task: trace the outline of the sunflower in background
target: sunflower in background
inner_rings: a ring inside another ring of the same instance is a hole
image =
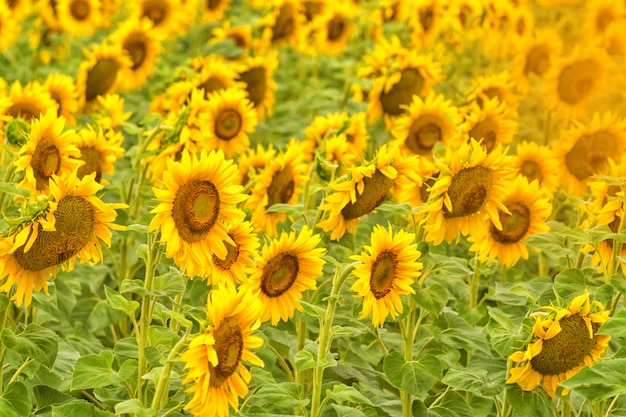
[[[73,77],[64,74],[56,73],[49,73],[43,85],[43,89],[47,91],[51,97],[57,104],[57,112],[58,116],[63,116],[71,126],[75,126],[76,122],[75,116],[78,112],[78,94]]]
[[[237,80],[246,84],[245,88],[248,93],[248,98],[252,103],[257,112],[259,121],[265,120],[266,116],[271,116],[273,112],[274,96],[277,86],[272,78],[275,70],[278,66],[277,51],[269,50],[260,55],[252,57],[245,58],[237,67],[238,76]]]
[[[127,3],[127,19],[133,21],[140,21],[144,18],[149,19],[153,25],[153,30],[157,33],[160,38],[165,39],[173,35],[181,33],[186,25],[192,21],[195,17],[194,13],[189,13],[181,0],[132,0]]]
[[[51,97],[49,92],[37,81],[28,83],[23,86],[20,81],[16,81],[11,84],[8,92],[5,91],[2,96],[7,97],[9,101],[8,105],[3,107],[1,115],[8,116],[15,118],[20,117],[28,122],[41,116],[49,109],[56,109],[56,103]]]
[[[0,4],[0,52],[6,52],[14,43],[19,35],[20,29],[19,21],[13,15],[12,11],[3,0]]]
[[[102,190],[102,186],[94,181],[95,173],[78,179],[75,171],[61,177],[53,175],[50,181],[50,198],[47,208],[8,236],[0,238],[0,279],[5,279],[0,290],[9,293],[15,291],[11,297],[19,307],[23,302],[27,307],[31,303],[33,291],[38,292],[42,290],[47,294],[47,280],[52,275],[56,275],[59,264],[66,271],[72,271],[77,257],[84,263],[93,264],[99,262],[103,259],[100,240],[110,247],[112,236],[111,229],[121,229],[113,223],[117,216],[115,209],[124,208],[125,204],[115,204],[105,203],[95,194]]]
[[[447,12],[445,2],[438,0],[418,0],[409,2],[410,7],[408,13],[408,25],[411,31],[412,44],[417,48],[426,48],[432,45],[433,41],[437,38],[440,32],[447,24]]]
[[[220,22],[224,20],[224,17],[230,6],[232,0],[200,0],[198,2],[200,6],[200,10],[199,10],[201,22]]]
[[[559,185],[558,179],[559,163],[550,147],[537,144],[537,143],[524,141],[517,144],[515,150],[515,155],[513,156],[512,165],[519,170],[519,174],[523,175],[530,182],[537,181],[542,189],[552,194],[556,192]]]
[[[228,253],[223,260],[212,254],[212,266],[209,281],[212,285],[223,286],[241,284],[247,281],[248,274],[251,268],[253,268],[258,257],[259,240],[257,235],[253,230],[253,225],[246,221],[229,226],[227,234],[234,243],[234,244],[225,243]]]
[[[110,183],[102,178],[103,174],[113,174],[115,169],[115,162],[124,156],[125,150],[121,146],[124,137],[121,133],[115,132],[107,138],[100,127],[95,128],[91,125],[88,126],[78,131],[74,138],[74,145],[79,149],[80,153],[79,159],[84,162],[77,170],[77,175],[80,180],[85,176],[95,173],[95,181],[104,185]]]
[[[188,372],[181,384],[192,384],[185,392],[192,394],[192,398],[184,407],[193,415],[199,417],[226,417],[230,415],[229,405],[237,412],[239,399],[247,395],[251,374],[243,362],[262,367],[265,363],[250,350],[263,346],[263,339],[252,334],[260,326],[259,316],[261,307],[257,298],[241,290],[237,291],[232,285],[228,287],[218,287],[210,292],[207,301],[207,317],[210,324],[202,333],[193,338],[187,349],[180,358]]]
[[[302,299],[303,291],[317,289],[316,279],[322,276],[324,263],[322,256],[326,253],[326,249],[317,247],[321,241],[321,237],[304,226],[299,232],[293,231],[289,233],[282,232],[279,239],[272,240],[269,244],[263,247],[261,256],[252,272],[248,283],[242,287],[250,290],[261,302],[261,313],[260,317],[263,322],[270,320],[272,325],[276,325],[280,320],[287,321],[294,315],[295,310],[303,311],[298,301]]]
[[[193,59],[190,64],[198,74],[196,78],[192,78],[191,82],[195,87],[204,91],[204,96],[207,100],[211,94],[231,88],[237,88],[244,89],[246,85],[242,82],[236,81],[238,74],[233,66],[227,64],[223,57],[214,55]]]
[[[525,391],[532,391],[542,383],[542,388],[551,398],[555,396],[558,384],[570,378],[581,370],[585,366],[589,366],[599,361],[607,346],[611,336],[597,334],[603,324],[609,317],[610,312],[604,310],[602,304],[595,300],[591,304],[589,291],[585,290],[584,294],[574,298],[566,308],[543,307],[549,312],[537,317],[533,328],[531,338],[525,349],[514,353],[508,358],[512,361],[521,365],[511,369],[506,383],[516,383]],[[568,393],[569,389],[564,389],[563,394]]]
[[[116,132],[123,123],[129,119],[132,114],[131,112],[125,112],[124,107],[125,99],[118,94],[107,94],[106,96],[97,96],[98,105],[95,109],[95,112],[90,113],[91,118],[101,127],[107,132],[111,131]]]
[[[209,274],[211,260],[205,255],[210,253],[223,260],[228,256],[227,244],[234,245],[233,240],[229,237],[227,224],[235,224],[243,220],[245,214],[236,206],[247,197],[241,193],[242,187],[231,182],[236,174],[236,167],[231,160],[226,160],[222,151],[201,152],[199,156],[183,150],[180,163],[168,158],[161,186],[152,188],[159,203],[151,212],[155,215],[149,225],[149,230],[161,229],[161,241],[166,242],[166,256],[172,258],[182,271],[191,277],[198,276],[204,278]]]
[[[340,0],[335,2],[330,2],[325,5],[323,12],[316,16],[311,23],[309,36],[313,41],[313,45],[309,48],[313,48],[314,53],[319,53],[332,56],[337,56],[342,54],[346,49],[349,41],[356,29],[356,25],[352,22],[356,17],[360,9],[348,0]]]
[[[248,56],[252,41],[252,33],[253,29],[252,25],[245,25],[231,26],[230,20],[226,20],[220,23],[223,25],[212,30],[212,37],[209,41],[210,44],[224,41],[229,39],[233,41],[236,47],[243,49],[242,57]]]
[[[461,51],[469,44],[473,42],[477,39],[483,37],[480,27],[483,14],[483,5],[481,0],[453,0],[448,2],[447,21],[449,23],[451,30],[447,30],[442,33],[445,42],[456,50]]]
[[[514,70],[513,78],[516,91],[522,94],[527,94],[537,86],[533,81],[537,78],[542,79],[550,69],[556,59],[561,55],[563,48],[562,41],[558,33],[550,29],[536,30],[534,37],[525,44],[522,49],[513,59],[512,67]]]
[[[468,106],[465,110],[468,112],[474,102],[479,108],[484,108],[487,102],[495,98],[506,107],[507,111],[511,113],[513,116],[517,116],[518,99],[513,90],[513,82],[510,74],[507,70],[496,74],[475,77],[472,81],[472,86],[467,97]]]
[[[276,156],[276,150],[271,143],[265,148],[259,143],[257,143],[255,148],[251,147],[237,157],[237,163],[239,170],[237,183],[246,186],[251,179],[250,173],[253,177],[260,173]]]
[[[33,13],[33,2],[26,0],[3,0],[2,3],[4,3],[11,12],[12,16],[19,22],[20,22],[28,16]]]
[[[382,327],[388,315],[394,318],[403,312],[401,296],[416,293],[412,287],[417,279],[421,274],[422,265],[418,260],[421,255],[415,242],[415,235],[399,229],[395,235],[390,224],[387,229],[379,225],[375,225],[370,237],[370,246],[366,245],[360,255],[351,255],[350,259],[357,261],[353,274],[357,279],[350,289],[355,293],[353,297],[362,298],[363,305],[359,320],[371,314],[373,325]]]
[[[103,19],[100,0],[58,0],[56,7],[56,12],[59,22],[62,22],[62,27],[63,31],[71,35],[92,35],[103,26]]]
[[[585,2],[585,9],[583,14],[584,18],[582,24],[584,32],[587,36],[602,36],[606,31],[609,26],[613,23],[621,21],[622,26],[626,17],[626,7],[623,2],[618,2],[610,0],[589,0]]]
[[[307,152],[312,158],[319,141],[329,136],[336,136],[343,133],[347,145],[346,149],[351,155],[351,159],[363,157],[366,148],[371,135],[367,132],[366,116],[365,112],[361,112],[350,115],[344,112],[337,113],[330,113],[323,116],[319,115],[315,117],[313,121],[305,130]]]
[[[261,28],[261,36],[268,45],[279,46],[291,45],[292,47],[296,46],[302,36],[302,29],[305,19],[303,12],[303,6],[299,0],[274,0],[270,2],[271,7],[266,14],[259,19],[257,26]]]
[[[482,108],[475,104],[470,107],[469,111],[466,115],[465,120],[459,128],[461,139],[469,141],[472,138],[480,142],[488,153],[492,152],[499,144],[509,144],[513,141],[518,129],[518,124],[509,108],[503,103],[496,98],[483,102]]]

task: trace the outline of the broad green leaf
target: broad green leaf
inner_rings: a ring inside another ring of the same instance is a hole
[[[623,275],[619,274],[615,274],[610,277],[610,284],[616,289],[623,294],[626,294],[626,279]]]
[[[132,414],[138,417],[152,417],[156,415],[156,410],[148,408],[144,408],[140,401],[137,399],[130,399],[121,402],[115,405],[115,411],[117,415],[124,414]]]
[[[401,388],[412,395],[418,397],[424,396],[441,376],[442,372],[443,366],[438,358],[432,355],[424,355],[417,361],[409,361],[404,364],[401,370],[402,383]]]
[[[3,417],[20,417],[12,406],[8,401],[1,397],[0,398],[0,415]]]
[[[145,288],[144,281],[140,280],[125,280],[121,283],[120,290],[120,294],[129,293],[135,293],[144,296],[149,295],[149,292]]]
[[[26,189],[20,188],[19,189],[15,183],[7,182],[0,182],[0,192],[5,193],[3,194],[27,198],[30,196],[30,192]]]
[[[438,403],[433,407],[429,408],[428,417],[475,417],[475,414],[473,410],[466,401],[465,398],[458,393],[453,391],[448,391]]]
[[[360,410],[352,407],[344,406],[336,404],[331,404],[332,408],[334,409],[337,414],[337,417],[368,417]]]
[[[4,294],[0,294],[0,313],[5,311],[9,304],[10,304],[10,300],[8,296]]]
[[[475,393],[482,396],[491,397],[500,393],[503,389],[503,381],[495,381],[489,377],[488,371],[483,369],[450,369],[443,378],[441,382],[453,388]]]
[[[138,350],[137,339],[134,337],[130,337],[118,340],[113,349],[114,353],[118,356],[122,356],[124,357],[138,359]]]
[[[446,312],[440,315],[435,321],[437,327],[435,334],[436,339],[452,347],[464,349],[470,351],[480,350],[478,351],[488,352],[490,347],[486,339],[485,334],[478,329],[469,324],[466,320],[452,312]]]
[[[262,399],[278,407],[286,409],[292,409],[296,407],[303,407],[309,404],[310,400],[301,398],[303,394],[302,389],[304,388],[300,384],[288,382],[284,382],[271,385],[263,385],[255,394],[255,398]]]
[[[556,275],[554,279],[554,286],[557,297],[558,296],[564,300],[567,300],[579,295],[583,294],[586,287],[586,279],[581,270],[576,268],[571,268],[563,271]]]
[[[173,268],[171,268],[169,272],[156,276],[153,283],[153,295],[158,296],[163,296],[174,297],[182,293],[185,289],[185,285],[183,277],[181,273]]]
[[[320,319],[324,317],[326,313],[326,310],[320,307],[301,300],[299,303],[302,306],[304,313],[310,316],[315,318]]]
[[[10,404],[12,408],[16,411],[19,416],[29,416],[32,406],[28,390],[25,384],[20,381],[15,381],[7,385],[5,388],[1,398]]]
[[[360,404],[373,405],[369,398],[368,398],[355,388],[344,384],[335,384],[332,390],[326,390],[326,396],[338,403],[348,402],[349,403]]]
[[[51,417],[69,417],[67,416],[76,417],[116,417],[113,413],[101,410],[97,410],[93,404],[85,401],[77,401],[57,406],[52,406],[52,412]]]
[[[609,398],[626,393],[626,358],[618,359],[605,359],[590,367],[585,367],[569,379],[561,383],[562,386],[569,388],[591,401],[603,401]]]
[[[58,350],[58,336],[52,331],[37,324],[29,324],[21,333],[16,334],[11,330],[7,328],[2,329],[0,336],[4,345],[9,349],[14,351],[25,357],[30,357],[41,363],[49,369],[53,366]]]
[[[536,389],[532,391],[524,391],[516,384],[512,385],[507,385],[507,398],[512,408],[527,417],[553,417],[551,401],[550,397],[541,389]]]
[[[292,217],[296,217],[302,215],[303,211],[303,207],[302,204],[298,204],[294,205],[289,204],[277,203],[269,207],[264,210],[268,213],[278,212],[282,212]]]
[[[92,354],[84,356],[77,360],[75,366],[72,381],[71,389],[76,390],[98,388],[121,383],[122,381],[118,373],[112,369],[114,358],[113,352],[109,350],[105,350],[97,354]]]
[[[435,283],[423,288],[418,288],[414,297],[417,302],[421,307],[430,311],[434,314],[438,314],[447,303],[449,296],[447,290],[442,286],[436,283]]]
[[[148,259],[148,248],[147,244],[141,244],[137,247],[136,251],[136,255],[138,259],[143,259],[144,261]]]
[[[317,345],[311,343],[307,345],[294,356],[294,361],[296,369],[299,372],[306,371],[304,370],[315,368],[317,364]]]
[[[109,306],[114,309],[123,312],[130,317],[134,317],[134,313],[139,306],[139,302],[133,300],[129,300],[112,289],[105,285],[105,295],[107,299]]]
[[[389,353],[384,359],[383,366],[383,371],[393,386],[399,389],[402,389],[402,369],[406,362],[403,356],[398,352],[394,352]]]
[[[76,399],[51,387],[44,385],[35,385],[33,388],[33,393],[35,400],[36,407],[38,410],[53,405],[57,405],[73,401]]]
[[[624,329],[626,329],[626,310],[621,310],[610,318],[602,325],[598,331],[599,334],[624,335]]]

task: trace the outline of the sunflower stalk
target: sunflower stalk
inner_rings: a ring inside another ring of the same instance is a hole
[[[605,267],[605,283],[610,285],[610,277],[614,274],[616,269],[619,264],[619,257],[622,251],[623,243],[620,238],[614,238],[613,241],[613,248],[609,266],[608,271]],[[626,229],[626,215],[622,215],[617,233],[618,235]],[[622,194],[622,208],[626,207],[626,186],[622,184],[621,188]]]
[[[342,285],[352,271],[356,263],[350,263],[342,269],[338,265],[333,278],[333,283],[330,296],[327,298],[328,302],[328,306],[325,316],[320,324],[319,346],[316,366],[313,371],[312,399],[311,402],[311,417],[318,417],[322,415],[321,400],[321,393],[325,363],[325,358],[329,351],[331,340],[331,328],[334,317],[334,313]]]
[[[169,388],[170,377],[171,371],[175,363],[175,359],[182,347],[186,344],[189,334],[190,329],[187,328],[186,332],[174,347],[169,354],[155,389],[155,393],[152,402],[151,409],[156,410],[157,414],[167,401]]]
[[[404,359],[408,362],[413,361],[413,346],[414,336],[416,333],[422,317],[420,312],[420,319],[416,325],[415,320],[415,302],[412,297],[409,297],[409,306],[407,316],[401,321],[401,326],[403,341],[403,353]],[[412,417],[412,403],[413,399],[411,394],[403,390],[400,391],[401,396],[403,415],[403,417]]]
[[[470,278],[469,286],[470,296],[469,305],[472,310],[476,308],[478,304],[478,290],[480,278],[480,262],[478,259],[478,255],[476,255],[474,268],[474,272]]]

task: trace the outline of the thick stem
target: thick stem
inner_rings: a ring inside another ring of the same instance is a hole
[[[151,408],[157,411],[157,416],[159,410],[167,400],[167,394],[169,390],[169,379],[172,368],[175,363],[174,359],[182,347],[186,343],[189,333],[189,328],[188,330],[178,343],[174,347],[168,356],[167,360],[155,389],[155,392]]]

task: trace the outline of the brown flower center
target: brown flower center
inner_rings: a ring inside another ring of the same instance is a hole
[[[268,202],[265,208],[267,209],[274,204],[280,203],[281,204],[288,204],[293,195],[295,188],[295,182],[292,170],[288,167],[286,167],[275,173],[267,190]]]
[[[400,80],[387,92],[383,91],[381,94],[380,99],[384,113],[394,116],[401,114],[405,112],[405,110],[399,106],[405,105],[409,105],[414,95],[420,95],[425,84],[425,80],[419,70],[414,68],[408,68],[403,70]]]
[[[420,188],[420,196],[421,200],[423,203],[427,202],[430,196],[430,191],[431,187],[435,184],[436,180],[439,175],[438,171],[432,177],[428,178],[422,182],[422,184]]]
[[[340,39],[346,28],[346,24],[344,19],[340,16],[335,16],[327,23],[327,39],[330,41],[336,41]]]
[[[584,364],[584,359],[590,354],[596,343],[596,338],[595,333],[598,329],[593,326],[594,338],[589,338],[589,330],[583,317],[578,314],[565,317],[560,320],[561,331],[555,336],[547,340],[543,340],[543,346],[541,351],[538,355],[531,359],[531,365],[534,370],[543,376],[550,375],[558,375],[566,372]]]
[[[366,177],[362,179],[364,184],[362,194],[356,193],[356,200],[353,204],[351,201],[342,209],[341,213],[345,220],[351,220],[356,219],[369,213],[382,203],[385,199],[394,183],[394,180],[387,177],[381,171],[376,170],[372,177]]]
[[[565,164],[569,172],[580,181],[583,181],[592,175],[606,170],[609,158],[614,158],[623,152],[623,145],[619,143],[618,138],[614,135],[607,131],[599,131],[595,133],[581,136],[576,142],[572,149],[565,154]]]
[[[473,138],[479,141],[482,139],[482,145],[485,150],[489,153],[494,149],[498,142],[498,138],[497,131],[498,126],[495,120],[491,116],[487,116],[484,120],[480,121],[470,130],[469,134],[470,138]]]
[[[210,10],[214,10],[218,8],[221,5],[222,1],[223,0],[208,0],[207,3],[207,8]]]
[[[230,317],[224,318],[213,334],[215,341],[214,348],[216,352],[218,360],[218,364],[214,367],[209,362],[210,385],[215,388],[221,387],[228,379],[232,375],[237,371],[242,355],[244,347],[244,342],[242,333],[236,317]]]
[[[561,99],[566,103],[574,105],[587,98],[591,93],[594,87],[595,77],[597,77],[596,64],[593,59],[589,59],[571,64],[563,68],[559,77],[558,84],[558,93]]]
[[[57,209],[54,214],[56,220],[55,225],[56,231],[50,232],[40,230],[38,235],[29,251],[24,253],[24,246],[17,249],[13,255],[17,263],[27,271],[37,272],[62,263],[69,260],[83,249],[93,235],[95,219],[94,211],[89,202],[82,197],[69,195],[62,198],[58,203]]]
[[[225,84],[219,79],[214,77],[210,77],[204,82],[199,87],[204,89],[204,95],[205,99],[209,99],[210,94],[214,92],[222,90],[226,88]]]
[[[514,202],[505,204],[510,213],[509,215],[500,210],[499,211],[499,218],[502,225],[502,230],[498,230],[492,222],[490,228],[490,233],[493,239],[498,242],[504,244],[513,244],[519,242],[526,234],[530,228],[531,216],[530,210],[525,203],[519,202]]]
[[[218,258],[215,254],[212,255],[213,263],[221,269],[225,271],[230,270],[231,266],[237,261],[240,251],[240,245],[235,239],[233,235],[229,233],[228,234],[235,243],[235,246],[224,242],[227,250],[227,255],[223,260]]]
[[[27,121],[29,121],[37,117],[41,114],[41,110],[34,105],[30,103],[26,102],[17,102],[10,106],[4,113],[15,118],[20,117]]]
[[[123,43],[123,47],[128,53],[131,58],[132,64],[131,69],[134,71],[141,68],[143,64],[146,60],[147,50],[147,42],[145,36],[139,33],[134,33],[129,36]]]
[[[482,108],[484,104],[484,99],[490,100],[496,97],[500,102],[504,102],[502,92],[499,88],[493,87],[489,87],[479,93],[476,99],[476,103]]]
[[[249,98],[255,108],[264,101],[267,87],[266,76],[266,69],[262,67],[254,67],[240,74],[239,80],[245,83]]]
[[[86,163],[78,168],[77,174],[78,178],[82,178],[86,175],[96,172],[95,181],[100,182],[102,177],[102,166],[104,162],[103,156],[99,150],[94,147],[85,147],[80,149],[81,155],[80,159]]]
[[[535,161],[529,160],[524,160],[520,168],[520,174],[524,175],[527,179],[529,183],[536,179],[540,184],[543,179],[543,174],[540,166]]]
[[[442,120],[437,116],[425,114],[421,116],[413,122],[409,130],[408,136],[404,144],[410,149],[412,153],[420,155],[430,155],[435,144],[442,139]]]
[[[304,14],[308,22],[311,22],[315,16],[319,15],[323,12],[324,8],[324,3],[320,1],[303,1],[304,9]]]
[[[424,33],[427,33],[433,27],[434,17],[434,11],[432,5],[427,7],[419,10],[419,20],[420,24],[423,29]]]
[[[299,270],[299,262],[297,256],[289,253],[282,253],[269,260],[263,269],[263,274],[261,280],[261,289],[263,293],[269,297],[278,297],[290,289],[297,278]]]
[[[84,20],[88,18],[90,14],[90,5],[87,1],[83,0],[73,0],[70,5],[70,12],[73,17],[77,20]]]
[[[272,36],[271,41],[275,42],[283,40],[287,38],[294,33],[295,27],[295,22],[294,9],[290,5],[286,3],[280,8],[278,16],[272,29]]]
[[[371,268],[370,285],[371,291],[375,298],[378,299],[382,298],[388,294],[392,289],[394,280],[396,275],[397,263],[396,255],[389,251],[384,251],[378,255]]]
[[[611,7],[603,8],[603,9],[599,10],[596,20],[596,27],[599,32],[605,32],[606,29],[616,18]]]
[[[103,58],[96,63],[87,73],[85,96],[86,101],[89,102],[95,99],[99,96],[108,93],[114,86],[119,68],[119,65],[117,61],[111,58]]]
[[[237,136],[241,128],[242,120],[240,113],[236,110],[232,109],[226,109],[221,111],[220,111],[215,120],[215,133],[218,138],[227,142]]]
[[[31,165],[36,182],[36,190],[43,190],[48,188],[48,182],[52,175],[58,173],[61,167],[62,159],[61,153],[54,142],[53,138],[47,137],[43,137],[37,144],[31,160]]]
[[[443,213],[445,218],[453,218],[467,216],[477,213],[483,208],[490,195],[493,179],[493,173],[491,169],[481,166],[476,166],[463,169],[453,176],[451,183],[447,192],[450,198],[452,206],[452,211],[448,211],[447,207],[443,204]]]
[[[526,58],[524,69],[524,73],[527,77],[531,72],[539,75],[543,75],[550,67],[551,62],[548,47],[545,45],[538,45],[530,50]]]
[[[142,5],[142,16],[150,19],[155,27],[159,26],[166,18],[169,12],[169,6],[165,1],[161,0],[145,0]]]
[[[207,180],[192,180],[182,185],[178,190],[174,199],[171,214],[173,218],[178,232],[181,238],[187,242],[197,242],[204,238],[207,233],[211,230],[217,221],[220,210],[220,200],[218,190],[212,182]]]

